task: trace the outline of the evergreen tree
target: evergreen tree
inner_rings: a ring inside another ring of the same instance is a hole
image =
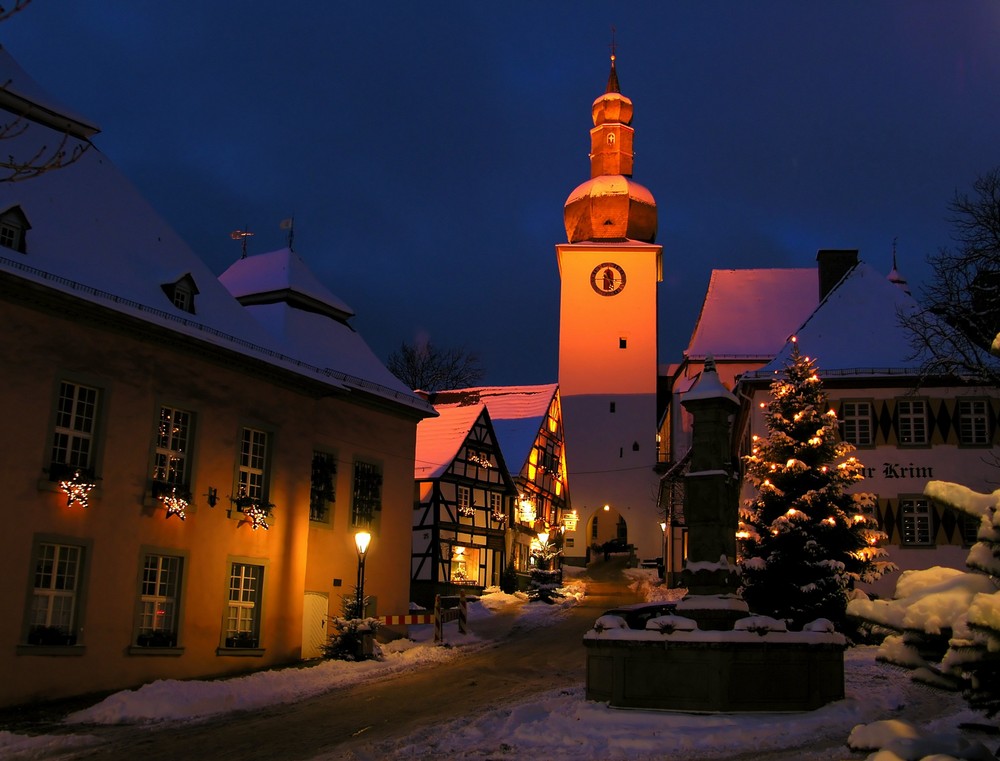
[[[766,441],[754,435],[751,454],[744,458],[746,476],[758,492],[741,507],[739,539],[743,597],[753,612],[786,620],[795,629],[817,618],[827,618],[843,629],[848,594],[856,581],[871,582],[892,568],[879,544],[886,539],[873,514],[874,496],[866,493],[848,494],[846,489],[863,479],[863,465],[850,455],[854,446],[839,440],[837,415],[830,407],[813,361],[801,355],[795,343],[783,376],[771,383],[771,402],[764,404],[769,435]]]

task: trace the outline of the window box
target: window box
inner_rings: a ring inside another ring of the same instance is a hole
[[[59,627],[53,626],[35,626],[29,632],[27,640],[29,645],[48,646],[70,646],[76,644],[77,638],[75,633],[72,634]]]

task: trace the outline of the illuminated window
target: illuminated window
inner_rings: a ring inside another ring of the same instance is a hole
[[[93,471],[98,398],[100,392],[95,388],[66,381],[61,381],[57,405],[50,468],[50,478],[57,481],[72,475],[74,470]]]
[[[962,399],[958,401],[957,410],[959,440],[961,444],[966,445],[981,446],[989,444],[991,437],[987,401],[982,399]]]
[[[932,541],[931,530],[931,510],[929,501],[924,498],[909,498],[900,500],[900,512],[902,516],[902,545],[913,546],[930,545]]]
[[[470,487],[459,485],[457,488],[457,507],[458,515],[462,517],[472,517],[475,512],[472,505],[472,493]]]
[[[268,434],[264,431],[252,428],[244,427],[242,431],[238,471],[237,491],[239,495],[264,502],[267,496],[267,476]]]
[[[231,567],[225,637],[225,648],[258,648],[260,641],[260,630],[263,576],[264,566],[238,562],[232,562]]]
[[[844,440],[857,446],[871,446],[873,441],[872,406],[870,402],[864,401],[845,401],[842,405],[841,423],[842,429],[842,435]]]
[[[84,554],[84,548],[76,544],[43,542],[35,546],[33,588],[28,624],[27,643],[33,645],[76,645],[78,636],[80,599]]]
[[[479,577],[479,549],[465,546],[452,546],[449,580],[453,583],[464,584],[477,584]]]
[[[897,401],[896,409],[898,422],[898,437],[901,445],[922,445],[928,443],[927,408],[927,402],[922,399],[906,399]]]
[[[176,647],[178,635],[177,628],[180,584],[183,561],[181,557],[156,554],[146,554],[144,560],[143,573],[140,596],[139,626],[136,641],[138,647]]]
[[[354,477],[352,511],[352,526],[369,526],[374,518],[375,512],[381,510],[382,471],[378,465],[356,460],[354,468]]]
[[[189,448],[192,437],[192,413],[168,406],[161,406],[156,435],[153,470],[153,480],[161,484],[186,487],[189,483],[188,476]]]

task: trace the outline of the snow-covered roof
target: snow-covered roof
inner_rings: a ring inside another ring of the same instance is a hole
[[[732,357],[770,359],[780,350],[788,337],[816,306],[818,301],[818,274],[815,268],[791,269],[769,269],[713,270],[702,307],[685,354],[690,359],[702,358],[710,354],[719,359]]]
[[[231,265],[219,278],[232,295],[245,304],[281,300],[301,301],[303,306],[326,312],[342,320],[354,315],[353,309],[330,292],[315,276],[298,254],[286,247],[273,252],[241,258]]]
[[[416,479],[431,479],[438,478],[446,472],[456,457],[469,433],[481,415],[485,414],[486,406],[482,403],[474,404],[446,404],[435,406],[439,416],[422,420],[417,424],[416,447],[414,474]]]
[[[0,90],[0,106],[9,108],[16,114],[80,136],[90,137],[101,130],[97,125],[76,114],[55,100],[28,75],[4,48],[0,44],[0,83],[4,83]]]
[[[860,261],[838,284],[794,333],[800,351],[815,360],[822,376],[886,376],[918,373],[922,364],[922,357],[913,357],[911,344],[905,327],[901,324],[899,315],[915,311],[919,306],[911,295],[866,263]],[[790,361],[792,346],[790,340],[769,364],[754,372],[745,374],[744,378],[773,377],[775,371],[782,371]]]
[[[541,384],[541,385],[481,387],[439,392],[435,395],[435,399],[446,399],[455,394],[477,399],[486,405],[505,461],[516,469],[511,472],[516,476],[527,460],[558,388],[558,384]]]
[[[313,335],[313,343],[325,347],[325,353],[305,352],[306,342],[286,340],[289,334],[269,333],[223,286],[211,270],[154,210],[109,159],[95,147],[88,148],[76,162],[26,181],[0,184],[0,212],[18,206],[30,224],[24,253],[0,247],[0,273],[69,295],[166,330],[277,366],[342,390],[352,389],[381,397],[428,415],[433,408],[393,378],[358,337],[348,341],[340,336]],[[41,146],[57,146],[64,135],[48,126],[32,121],[22,133],[4,139],[4,151],[16,156],[34,156]],[[193,313],[177,308],[162,288],[187,274],[197,289]],[[0,50],[0,81],[10,80],[12,89],[24,89],[40,100],[44,98],[5,51]],[[70,137],[67,151],[80,141]]]

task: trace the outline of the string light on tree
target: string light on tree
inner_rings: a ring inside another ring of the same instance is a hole
[[[864,467],[849,453],[854,447],[839,440],[836,415],[830,408],[813,360],[801,355],[794,340],[790,359],[783,372],[771,382],[771,402],[761,403],[769,433],[766,438],[754,437],[752,453],[744,458],[748,478],[758,493],[741,508],[738,539],[744,596],[753,612],[779,618],[799,627],[817,618],[825,618],[843,626],[848,592],[855,582],[872,582],[893,567],[879,545],[887,538],[877,527],[872,494],[848,494],[848,489],[863,479]]]

